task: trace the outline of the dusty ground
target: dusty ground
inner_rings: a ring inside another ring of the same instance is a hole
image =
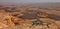
[[[60,29],[60,11],[53,10],[41,9],[38,7],[14,7],[6,6],[8,7],[0,6],[0,29]]]

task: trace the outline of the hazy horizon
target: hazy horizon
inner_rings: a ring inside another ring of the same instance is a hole
[[[51,3],[60,2],[60,0],[0,0],[1,3]]]
[[[60,3],[60,0],[0,0],[0,5],[24,5],[31,4],[42,3],[58,3],[56,2]]]

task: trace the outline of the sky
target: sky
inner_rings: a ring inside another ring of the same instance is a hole
[[[60,2],[60,0],[0,0],[0,2],[9,3],[44,3],[55,2]]]

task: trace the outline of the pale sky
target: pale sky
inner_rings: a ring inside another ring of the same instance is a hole
[[[7,2],[16,3],[43,3],[48,2],[46,3],[51,2],[60,2],[60,0],[0,0],[0,2],[5,2],[3,3]]]

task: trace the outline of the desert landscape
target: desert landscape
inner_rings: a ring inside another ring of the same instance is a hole
[[[41,3],[35,3],[37,4],[33,4],[19,5],[0,5],[0,29],[60,29],[60,3],[45,3],[39,4]]]

